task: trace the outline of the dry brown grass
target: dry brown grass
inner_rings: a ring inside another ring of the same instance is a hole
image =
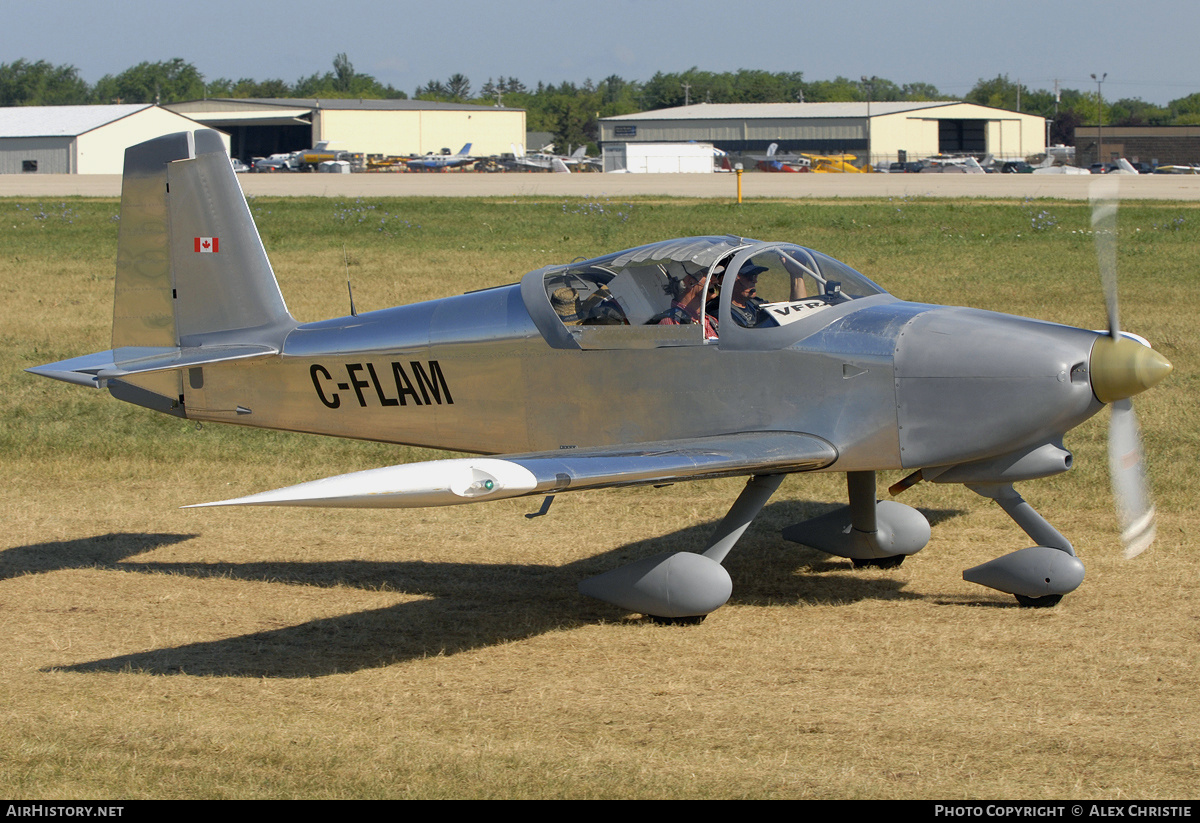
[[[1126,251],[1125,323],[1163,346],[1178,371],[1140,404],[1161,509],[1158,543],[1134,563],[1120,560],[1103,461],[1105,419],[1093,420],[1070,437],[1078,468],[1021,490],[1073,541],[1087,566],[1087,580],[1055,610],[1022,610],[1009,598],[961,581],[960,570],[1025,545],[1025,539],[997,508],[960,487],[917,486],[904,500],[923,509],[935,524],[932,544],[897,571],[854,572],[847,563],[778,540],[781,526],[825,510],[845,496],[841,477],[791,477],[727,562],[735,582],[732,602],[697,627],[658,627],[578,595],[576,581],[632,558],[697,545],[731,502],[741,484],[735,481],[559,496],[549,516],[527,521],[538,501],[509,501],[476,507],[395,512],[179,509],[179,506],[407,458],[409,451],[365,444],[187,424],[20,373],[17,368],[107,347],[113,253],[101,230],[78,241],[96,254],[72,252],[69,242],[35,243],[10,228],[0,282],[9,297],[2,322],[5,485],[0,491],[7,529],[0,549],[0,795],[23,798],[343,797],[1195,798],[1199,753],[1194,242],[1185,236]],[[1104,322],[1085,247],[1067,235],[1039,239],[1032,250],[1006,243],[915,238],[911,245],[830,249],[868,269],[906,297],[983,305],[1096,326]],[[341,243],[316,247],[270,226],[287,301],[304,320],[345,311]],[[405,292],[431,289],[428,261],[363,243],[351,268],[360,307],[419,296]],[[425,238],[431,253],[459,271],[512,281],[509,270],[570,257],[558,231],[550,255],[537,256],[509,234],[460,249],[450,239]],[[818,247],[869,236],[849,222],[865,207],[812,206],[803,213],[829,240]],[[736,217],[744,234],[795,236],[787,203]],[[907,206],[905,220],[936,227],[955,217],[942,204]],[[1053,289],[1052,306],[1039,308],[1039,283]],[[997,272],[993,282],[961,273]]]

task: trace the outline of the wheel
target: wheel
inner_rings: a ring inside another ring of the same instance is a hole
[[[1061,600],[1063,595],[1052,594],[1039,597],[1032,597],[1020,595],[1014,595],[1021,606],[1027,608],[1048,608],[1057,605]]]
[[[663,617],[652,615],[646,615],[647,620],[660,625],[674,625],[678,626],[687,625],[698,625],[704,621],[707,615],[698,615],[678,617]]]
[[[885,569],[892,569],[900,567],[907,555],[896,555],[880,558],[852,559],[854,569],[872,568]]]

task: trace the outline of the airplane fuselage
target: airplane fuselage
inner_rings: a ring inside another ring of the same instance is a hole
[[[828,470],[899,469],[960,463],[1050,441],[1100,408],[1087,381],[1087,358],[1096,333],[1031,320],[965,309],[909,303],[884,295],[856,301],[848,309],[784,327],[794,339],[784,346],[737,348],[754,331],[730,326],[725,339],[654,347],[623,346],[620,335],[644,331],[616,326],[603,329],[613,342],[593,348],[557,348],[547,341],[528,309],[519,284],[464,295],[298,326],[286,336],[279,357],[242,363],[232,362],[194,368],[182,379],[186,417],[476,453],[541,452],[752,431],[782,431],[812,433],[836,445],[839,457]],[[1013,396],[1024,398],[1016,419],[1011,408]]]

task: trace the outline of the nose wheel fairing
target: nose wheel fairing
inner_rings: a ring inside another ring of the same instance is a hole
[[[1011,484],[966,484],[975,492],[996,502],[1037,545],[1017,551],[964,571],[963,580],[1015,595],[1022,605],[1037,606],[1055,605],[1062,595],[1072,592],[1083,582],[1085,571],[1070,542],[1024,500]]]

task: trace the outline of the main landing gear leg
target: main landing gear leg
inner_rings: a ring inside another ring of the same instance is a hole
[[[1020,604],[1027,607],[1049,607],[1057,604],[1063,596],[1079,586],[1084,578],[1084,566],[1078,559],[1070,542],[1024,500],[1011,484],[968,484],[968,488],[996,502],[1037,545],[1020,550],[964,571],[962,579],[1014,595]]]
[[[782,535],[785,539],[806,545],[834,555],[851,559],[855,567],[893,568],[899,566],[905,557],[923,549],[930,537],[930,524],[919,511],[894,501],[878,501],[876,497],[876,477],[873,471],[847,472],[849,504],[826,514],[785,528]]]
[[[785,474],[751,477],[728,513],[717,526],[703,553],[676,552],[657,555],[582,581],[578,586],[581,593],[651,617],[659,622],[676,623],[696,623],[725,603],[732,593],[732,581],[721,563],[781,483]]]
[[[722,563],[729,552],[780,485],[785,476],[784,474],[753,476],[749,479],[728,513],[718,525],[710,538],[708,546],[702,554],[718,563]]]

